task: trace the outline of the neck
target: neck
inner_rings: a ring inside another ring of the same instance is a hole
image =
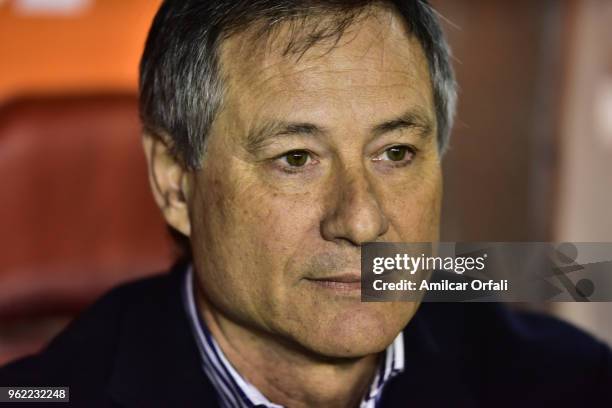
[[[198,297],[198,307],[202,317],[225,356],[240,375],[253,385],[271,402],[285,406],[298,407],[357,407],[370,386],[376,371],[379,356],[375,354],[353,359],[336,359],[319,356],[272,335],[246,328],[228,319],[208,303],[201,293]]]

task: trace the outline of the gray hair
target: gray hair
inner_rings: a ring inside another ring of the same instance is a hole
[[[338,41],[344,32],[367,6],[379,4],[390,6],[401,16],[410,32],[420,43],[427,58],[432,85],[438,131],[437,138],[439,151],[443,154],[447,147],[456,105],[456,84],[450,60],[450,52],[435,12],[425,0],[397,0],[391,1],[343,0],[165,0],[156,15],[149,33],[140,65],[140,113],[145,131],[157,137],[166,135],[172,152],[186,168],[196,169],[201,166],[208,133],[222,102],[223,90],[217,53],[221,42],[236,33],[243,32],[257,24],[260,34],[269,34],[282,23],[298,21],[310,16],[323,14],[333,16],[323,24],[317,24],[299,41],[294,37],[288,42],[285,52],[303,53],[309,48],[323,40],[330,39]]]

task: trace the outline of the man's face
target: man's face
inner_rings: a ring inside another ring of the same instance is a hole
[[[358,281],[360,274],[360,246],[366,242],[424,242],[438,240],[441,177],[433,100],[426,59],[416,39],[407,38],[399,18],[381,11],[376,18],[368,17],[349,29],[335,49],[326,44],[316,45],[300,57],[282,55],[283,30],[270,46],[254,44],[248,35],[236,35],[222,44],[221,59],[227,93],[223,106],[214,123],[202,168],[191,177],[189,212],[194,259],[200,284],[207,299],[223,316],[254,331],[278,337],[318,354],[336,357],[357,357],[383,350],[412,317],[418,305],[410,302],[361,303]]]

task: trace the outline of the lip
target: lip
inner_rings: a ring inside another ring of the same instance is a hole
[[[338,290],[344,291],[357,290],[361,290],[361,276],[356,274],[340,274],[342,275],[331,276],[333,277],[311,278],[306,278],[306,280],[322,288]]]
[[[357,274],[340,274],[342,275],[331,276],[333,277],[312,278],[308,278],[309,280],[334,282],[349,283],[361,282],[361,276]]]

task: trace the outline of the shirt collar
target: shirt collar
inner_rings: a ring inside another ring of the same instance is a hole
[[[182,289],[183,301],[197,346],[200,353],[203,371],[217,391],[221,404],[225,407],[251,408],[255,407],[276,408],[284,408],[271,402],[254,386],[241,376],[227,359],[198,313],[193,286],[193,269],[191,265],[187,271]],[[374,408],[381,395],[385,384],[392,378],[404,370],[404,347],[403,334],[401,331],[390,346],[388,346],[378,368],[377,372],[368,392],[362,401],[360,408]]]

